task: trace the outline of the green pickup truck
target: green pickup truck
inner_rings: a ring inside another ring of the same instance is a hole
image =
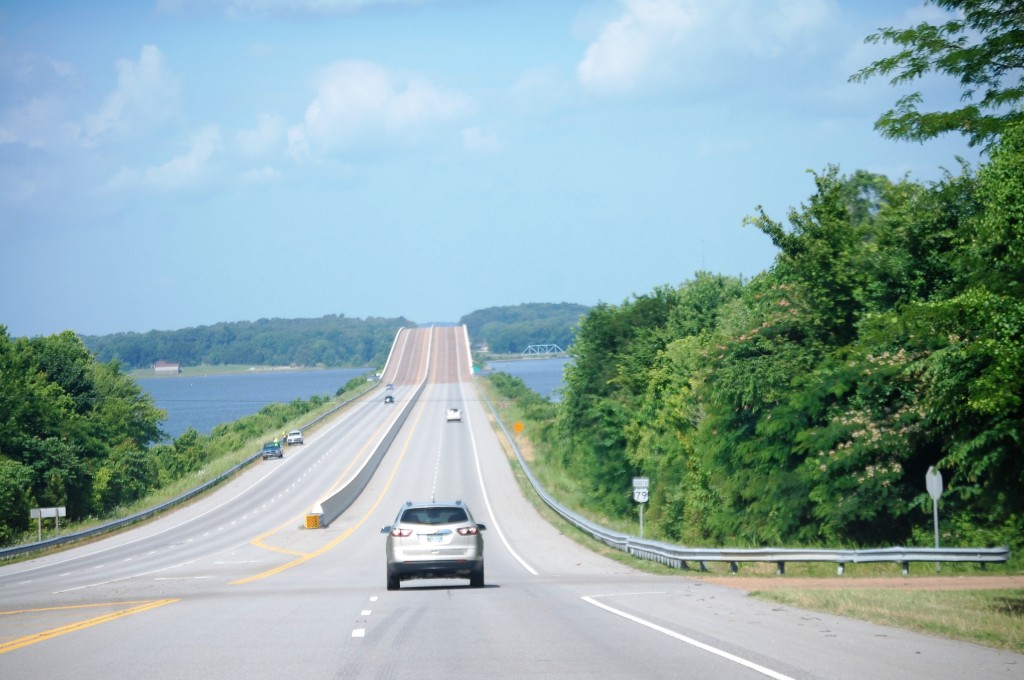
[[[262,458],[265,460],[269,458],[283,458],[283,449],[280,442],[275,441],[271,442],[267,442],[263,445],[262,452]]]

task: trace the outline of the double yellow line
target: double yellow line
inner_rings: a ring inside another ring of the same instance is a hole
[[[2,654],[69,633],[84,629],[120,618],[150,610],[161,606],[179,601],[179,599],[164,599],[160,600],[93,604],[0,612],[0,616],[89,608],[131,605],[137,605],[132,607],[34,634],[25,636],[0,644],[0,654]]]

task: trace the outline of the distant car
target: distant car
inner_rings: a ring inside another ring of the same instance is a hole
[[[302,432],[299,430],[293,430],[288,432],[285,439],[286,444],[291,445],[300,445],[304,444],[304,438]]]
[[[482,588],[484,584],[484,547],[481,533],[487,526],[475,522],[467,507],[461,501],[418,503],[408,502],[400,509],[393,523],[380,529],[382,534],[387,534],[386,549],[386,584],[388,590],[398,590],[402,581],[417,579],[450,578],[468,578],[472,588]]]
[[[392,383],[387,383],[385,389],[389,391],[392,390],[393,390],[394,387]]]
[[[387,404],[393,404],[395,401],[393,396],[391,395],[386,395],[384,398],[384,403]]]
[[[460,409],[456,408],[449,408],[446,414],[446,418],[447,422],[461,422],[461,413]]]
[[[266,442],[263,446],[261,453],[264,460],[271,458],[283,458],[283,449],[280,443],[276,441],[271,442]]]

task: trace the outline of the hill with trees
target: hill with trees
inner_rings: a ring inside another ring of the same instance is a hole
[[[343,315],[329,315],[316,319],[261,319],[257,321],[226,322],[171,331],[150,331],[146,333],[122,333],[100,336],[82,336],[83,343],[103,364],[115,359],[127,370],[151,367],[156,361],[171,361],[185,366],[238,364],[343,367],[382,365],[398,330],[416,325],[405,318],[348,318]]]
[[[575,329],[580,319],[590,308],[581,304],[564,303],[530,303],[513,306],[492,307],[476,311],[461,318],[460,324],[465,324],[474,348],[486,347],[488,351],[498,354],[519,354],[531,345],[554,344],[565,350],[572,343]]]

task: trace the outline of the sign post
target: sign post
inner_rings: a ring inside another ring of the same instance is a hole
[[[643,515],[644,509],[644,504],[648,502],[649,498],[649,478],[645,477],[633,477],[633,495],[634,501],[640,504],[639,514],[640,522],[640,527],[639,536],[642,540],[644,533]]]
[[[66,507],[62,506],[61,507],[37,508],[30,510],[30,518],[34,518],[38,520],[38,540],[42,542],[41,531],[42,518],[55,518],[55,527],[59,536],[59,518],[66,516]]]
[[[933,502],[933,514],[934,538],[935,548],[939,548],[939,525],[937,503],[943,491],[943,482],[941,472],[937,470],[934,466],[930,466],[926,473],[926,488]],[[940,563],[936,561],[936,572],[940,572]]]

